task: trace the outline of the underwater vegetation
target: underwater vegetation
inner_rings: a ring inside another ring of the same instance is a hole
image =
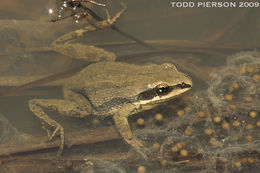
[[[162,113],[157,113],[149,119],[137,118],[137,124],[140,128],[135,130],[134,134],[137,139],[142,141],[145,145],[145,151],[151,160],[147,162],[140,157],[134,159],[140,159],[139,165],[133,165],[126,160],[111,162],[99,160],[91,160],[91,164],[82,169],[82,172],[87,172],[91,170],[94,172],[128,172],[135,171],[140,173],[149,172],[243,172],[257,172],[260,168],[259,160],[260,144],[260,122],[259,113],[260,107],[259,103],[260,99],[260,74],[259,70],[260,64],[260,52],[252,51],[254,52],[241,52],[227,58],[226,66],[210,74],[212,79],[208,83],[208,90],[198,91],[191,95],[181,109],[170,111],[171,116],[166,116]]]

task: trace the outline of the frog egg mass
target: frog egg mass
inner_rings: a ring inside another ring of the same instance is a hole
[[[227,172],[236,172],[244,170],[255,172],[260,169],[259,158],[258,154],[259,150],[260,119],[259,121],[260,101],[260,83],[258,79],[260,63],[260,52],[242,52],[234,55],[227,58],[227,65],[214,73],[206,91],[202,92],[199,91],[192,96],[189,101],[185,101],[185,104],[173,109],[171,113],[164,113],[164,121],[161,127],[156,126],[156,120],[147,120],[145,129],[135,131],[134,134],[138,139],[142,140],[146,147],[150,149],[148,153],[152,152],[152,154],[158,157],[162,170],[165,167],[162,161],[167,162],[167,169],[181,172],[192,169],[192,165],[189,164],[191,158],[198,160],[207,162],[207,164],[196,167],[201,171],[206,170],[209,172],[218,172],[217,169],[225,170]],[[155,143],[157,146],[157,141],[160,141],[160,151],[154,149]],[[175,163],[182,163],[186,163],[184,167],[178,167]],[[241,66],[245,66],[245,70],[241,72]],[[215,164],[218,161],[220,168]]]

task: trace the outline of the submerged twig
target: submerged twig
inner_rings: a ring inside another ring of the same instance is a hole
[[[209,51],[212,50],[221,52],[222,51],[235,51],[248,50],[253,49],[260,48],[260,46],[256,44],[254,45],[244,44],[240,44],[234,43],[236,44],[229,43],[215,44],[213,45],[206,41],[201,41],[181,40],[144,40],[144,42],[154,47],[158,47],[162,49],[159,50],[163,50],[173,48],[181,48],[185,50],[186,49],[205,49],[205,51]],[[125,42],[112,42],[108,43],[96,44],[95,46],[107,48],[109,47],[120,46],[128,46],[136,44],[136,43],[132,41],[127,41],[129,42],[123,41]]]
[[[93,155],[73,156],[58,158],[55,159],[51,158],[44,158],[40,156],[36,155],[35,157],[13,157],[8,160],[2,160],[2,164],[0,167],[0,172],[10,172],[15,168],[16,172],[23,173],[35,172],[40,173],[52,172],[59,173],[59,172],[63,173],[66,171],[70,172],[75,171],[79,171],[85,167],[87,166],[91,166],[91,165],[95,168],[95,165],[92,165],[93,163],[92,160],[109,160],[113,161],[117,160],[121,160],[123,155],[124,156],[129,155],[128,153],[124,152],[121,152],[117,153],[113,153],[97,154]]]
[[[44,151],[54,152],[58,152],[57,151],[52,149],[59,148],[60,144],[60,140],[55,140],[52,142],[48,142],[48,138],[47,136],[45,137],[37,137],[27,140],[29,141],[23,142],[17,142],[5,144],[1,144],[0,147],[0,158],[3,158],[11,156],[22,155],[26,155]],[[82,145],[92,144],[94,143],[110,141],[114,140],[119,139],[119,137],[114,127],[102,127],[104,128],[100,128],[89,130],[83,130],[66,134],[66,141],[65,146]]]
[[[80,67],[72,69],[59,73],[52,75],[49,76],[41,79],[30,82],[22,85],[10,88],[0,91],[0,96],[7,96],[12,94],[13,93],[24,90],[34,87],[38,86],[54,81],[65,78],[69,77],[78,72],[86,66],[81,66],[83,67]]]
[[[132,35],[129,34],[125,32],[119,28],[118,28],[115,24],[111,26],[111,30],[112,29],[116,31],[122,35],[123,35],[128,38],[145,47],[149,49],[155,49],[152,46],[137,38]],[[105,20],[98,15],[92,10],[90,8],[86,8],[86,9],[91,16],[95,18],[98,21],[102,21]]]
[[[213,45],[208,42],[204,41],[200,41],[182,40],[144,40],[144,42],[154,47],[155,47],[159,48],[163,50],[173,48],[190,49],[205,49],[205,51],[211,51],[209,50],[220,51],[239,51],[246,50],[259,49],[260,47],[259,45],[239,44],[229,44],[231,43],[225,44],[226,43],[220,44],[215,44]],[[35,48],[27,48],[22,51],[16,51],[0,53],[0,56],[12,55],[19,54],[30,53],[49,52],[54,51],[52,47],[39,47]],[[96,44],[94,46],[106,48],[120,46],[127,46],[136,45],[136,41],[126,41],[122,42],[110,42],[106,43]]]

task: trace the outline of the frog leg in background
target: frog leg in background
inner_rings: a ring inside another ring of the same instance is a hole
[[[106,51],[100,48],[97,48],[93,46],[84,45],[77,43],[79,44],[72,44],[68,43],[68,42],[76,39],[83,36],[85,34],[89,32],[104,29],[113,25],[121,15],[125,12],[126,8],[126,6],[124,6],[122,10],[115,15],[111,20],[110,15],[107,10],[107,20],[102,21],[95,23],[95,26],[91,25],[79,30],[73,31],[62,36],[55,40],[52,44],[52,48],[57,52],[69,57],[78,59],[90,62],[106,61],[114,61],[115,59],[115,54]]]
[[[51,126],[55,128],[55,129],[49,139],[49,141],[53,139],[56,135],[60,135],[61,142],[59,150],[57,154],[58,157],[62,152],[64,147],[64,130],[61,124],[49,117],[42,109],[46,109],[56,111],[62,115],[73,117],[80,117],[82,118],[88,116],[91,112],[90,103],[81,95],[70,90],[65,88],[64,91],[64,96],[65,100],[61,99],[33,99],[29,101],[29,107],[32,112],[39,118],[44,122]]]

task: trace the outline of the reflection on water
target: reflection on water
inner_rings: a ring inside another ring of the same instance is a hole
[[[0,172],[147,172],[258,172],[260,164],[259,149],[260,121],[259,117],[260,83],[260,53],[253,49],[259,48],[260,30],[260,17],[258,8],[172,8],[169,0],[163,2],[146,0],[125,0],[128,6],[127,12],[118,19],[116,26],[125,32],[149,43],[155,50],[150,50],[139,44],[134,44],[126,37],[111,29],[106,29],[91,33],[76,41],[83,44],[98,44],[103,48],[114,53],[119,57],[117,60],[135,64],[172,62],[192,77],[194,85],[193,90],[176,99],[151,110],[130,117],[131,127],[135,137],[144,143],[144,153],[150,160],[146,160],[134,150],[125,144],[115,131],[112,119],[99,120],[94,117],[87,117],[86,119],[62,118],[55,112],[48,113],[65,127],[65,145],[74,145],[70,148],[66,148],[62,156],[54,160],[59,144],[58,139],[52,146],[46,143],[47,138],[41,138],[46,135],[41,128],[41,122],[29,110],[28,101],[33,98],[62,98],[61,91],[63,80],[51,81],[50,77],[43,85],[39,83],[35,87],[11,93],[12,96],[0,96],[0,130],[0,143],[8,143],[1,146],[0,155]],[[53,23],[49,22],[48,10],[56,1],[50,0],[51,3],[39,0],[5,0],[1,2],[0,13],[0,86],[2,90],[74,68],[82,67],[86,62],[69,58],[54,51],[50,45],[58,37],[86,25],[85,20],[76,25],[74,18],[70,18]],[[120,0],[111,2],[107,0],[110,14],[112,18],[121,8]],[[106,16],[105,10],[92,4],[88,6],[102,16]],[[77,70],[65,73],[69,76],[73,75]],[[28,133],[40,138],[29,137]],[[5,91],[0,94],[5,95]]]

